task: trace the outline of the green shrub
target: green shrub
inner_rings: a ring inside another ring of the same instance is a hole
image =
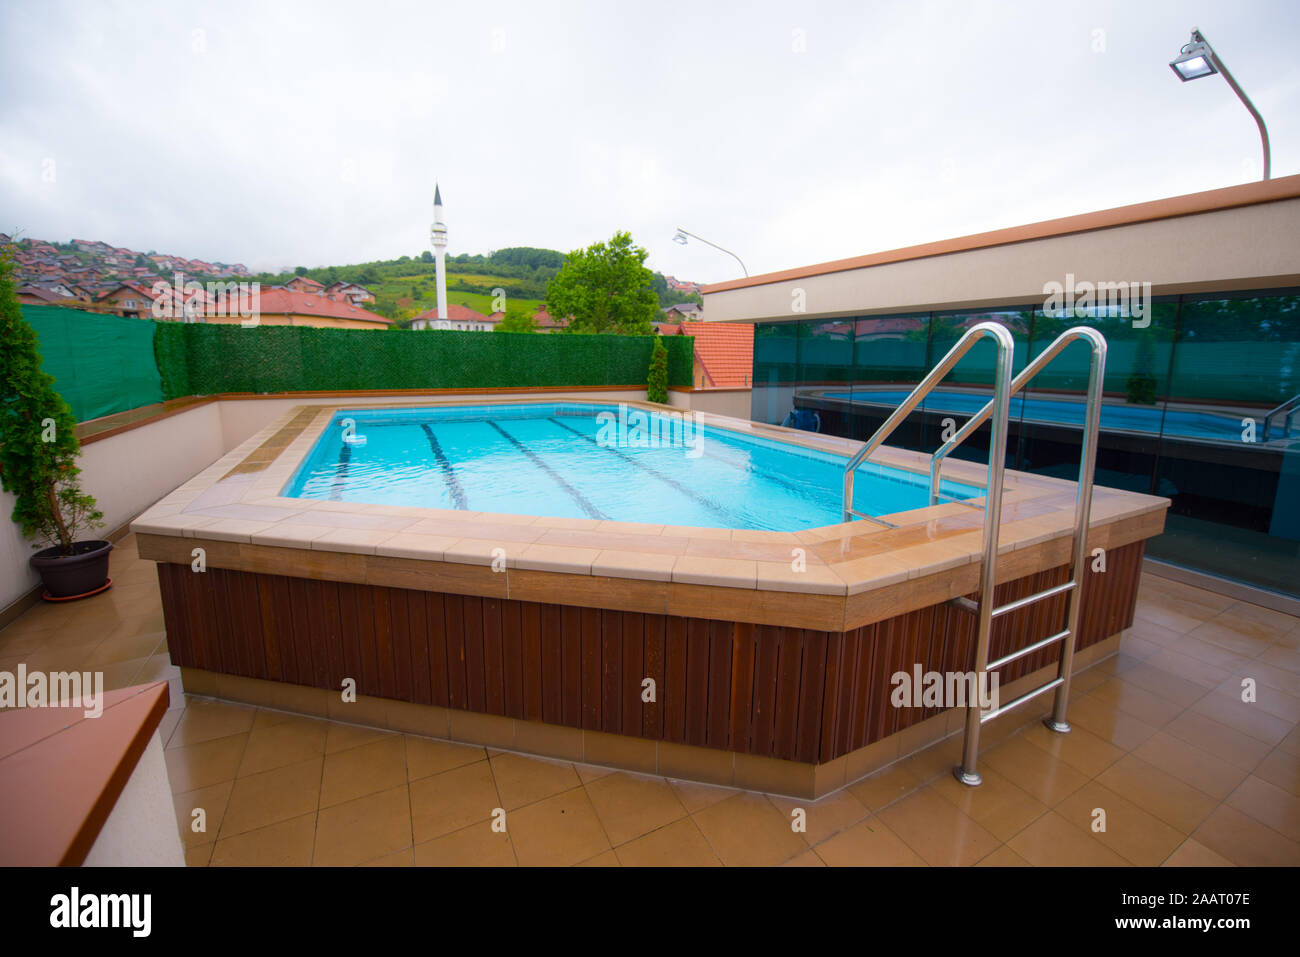
[[[37,547],[56,544],[68,555],[82,531],[102,526],[102,515],[95,507],[95,498],[80,491],[76,461],[81,450],[75,433],[76,421],[70,408],[53,387],[53,378],[42,370],[37,336],[22,316],[12,276],[12,265],[8,253],[0,250],[0,384],[3,390],[0,402],[0,484],[17,499],[11,516],[26,538],[35,539]]]
[[[661,339],[657,337],[654,342],[649,368],[649,372],[647,381],[649,401],[664,404],[668,404],[667,373],[668,353]]]

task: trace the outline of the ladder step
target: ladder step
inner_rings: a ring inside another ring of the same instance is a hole
[[[1042,600],[1070,591],[1076,587],[1076,583],[1072,580],[1061,585],[1055,586],[994,608],[992,612],[992,617],[996,618],[1028,606]]]
[[[1006,655],[989,663],[986,670],[990,671],[995,670],[1005,665],[1070,637],[1071,633],[1068,628],[1056,634]]]
[[[1057,678],[1038,688],[1031,691],[996,710],[985,713],[980,716],[980,725],[1002,714],[1015,708],[1033,698],[1064,683],[1064,678],[1058,677]]]

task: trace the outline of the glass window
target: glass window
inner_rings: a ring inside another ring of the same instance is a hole
[[[1300,593],[1300,442],[1299,413],[1287,437],[1288,400],[1300,394],[1300,294],[1244,294],[1185,298],[1174,352],[1158,471],[1161,493],[1172,500],[1165,534],[1151,543],[1148,553],[1157,558],[1290,594]]]
[[[798,372],[798,346],[799,324],[795,322],[771,322],[755,324],[753,371],[751,398],[751,418],[756,421],[779,424],[792,407]]]

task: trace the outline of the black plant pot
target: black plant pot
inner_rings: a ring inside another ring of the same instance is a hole
[[[114,546],[110,541],[79,541],[73,544],[73,554],[65,555],[58,546],[45,549],[31,556],[30,563],[40,574],[46,590],[45,597],[49,599],[67,599],[85,596],[104,590],[108,583],[109,554]]]

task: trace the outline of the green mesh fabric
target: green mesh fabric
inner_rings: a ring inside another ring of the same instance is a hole
[[[22,316],[34,329],[39,339],[43,370],[55,378],[54,386],[69,405],[80,422],[160,402],[163,396],[153,345],[154,322],[101,315],[77,309],[54,306],[22,305]]]

